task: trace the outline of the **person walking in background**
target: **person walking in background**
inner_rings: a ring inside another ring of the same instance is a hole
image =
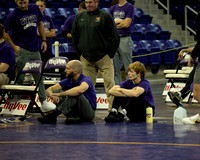
[[[68,62],[68,63],[65,70],[67,78],[56,84],[50,87],[46,90],[47,96],[52,98],[54,103],[57,105],[57,109],[51,113],[45,116],[41,117],[38,118],[38,121],[43,124],[57,123],[56,122],[57,120],[57,116],[63,113],[67,118],[65,122],[67,124],[89,121],[93,120],[94,116],[95,116],[96,104],[96,94],[94,88],[90,79],[86,76],[82,74],[83,68],[83,67],[82,63],[78,60],[72,60]],[[55,92],[62,91],[58,93],[53,93]]]
[[[17,6],[7,17],[4,24],[5,30],[4,38],[12,47],[16,55],[17,70],[20,71],[27,61],[32,60],[41,60],[40,51],[39,53],[40,48],[44,52],[46,51],[47,47],[45,33],[44,26],[42,22],[43,18],[43,16],[39,8],[36,4],[29,4],[29,0],[15,0]],[[44,112],[50,111],[50,110],[54,109],[47,103],[46,98],[45,90],[44,86],[43,81],[41,81],[39,87],[39,99],[42,104],[41,110]],[[37,35],[37,30],[39,31],[42,40],[41,47],[39,45],[39,38]],[[36,74],[33,74],[33,77],[36,82],[36,84],[39,80],[40,76]],[[20,76],[19,81],[16,83],[20,84],[24,81],[24,76]],[[12,40],[8,32],[11,31],[12,33]]]
[[[96,78],[98,70],[99,69],[101,73],[104,80],[104,85],[106,94],[108,98],[109,104],[108,111],[112,105],[113,97],[108,94],[108,90],[110,90],[114,85],[114,71],[113,62],[112,58],[113,58],[119,45],[119,36],[115,25],[113,19],[110,14],[105,12],[98,8],[99,0],[85,0],[85,4],[88,12],[82,12],[76,15],[73,26],[72,31],[72,42],[75,50],[83,65],[83,74],[91,78],[94,88],[96,83]]]
[[[124,66],[126,74],[126,78],[128,79],[128,66],[131,62],[132,64],[132,55],[133,43],[131,37],[132,31],[133,33],[134,14],[134,6],[125,0],[118,0],[118,3],[110,8],[110,13],[113,17],[119,33],[120,37],[120,43],[116,53],[113,59],[114,63],[115,77],[115,84],[119,84],[121,81],[121,76],[120,71],[122,67],[123,66]],[[116,0],[115,1],[115,3],[113,2],[114,5],[116,2]],[[122,62],[121,60],[122,57]]]
[[[62,30],[62,34],[66,39],[67,37],[68,43],[68,52],[74,52],[74,49],[72,43],[72,33],[71,35],[72,27],[73,23],[76,15],[75,14],[73,15],[69,17],[68,17],[63,26]],[[78,9],[78,13],[79,13],[86,10],[85,2],[84,1],[80,3]]]
[[[52,51],[53,38],[56,37],[55,28],[54,30],[54,25],[51,18],[48,16],[44,14],[44,9],[45,11],[46,5],[45,0],[36,0],[35,2],[38,7],[39,7],[41,12],[43,15],[44,19],[42,21],[44,25],[45,30],[45,34],[47,42],[47,49],[44,53],[42,50],[40,52],[42,60],[46,65],[47,60],[53,56]],[[39,40],[40,46],[42,43],[42,38],[38,30],[37,33],[40,38]]]
[[[126,114],[130,121],[139,122],[145,122],[146,120],[146,108],[148,107],[152,107],[154,113],[155,107],[155,106],[152,92],[150,83],[146,78],[145,80],[146,68],[141,62],[137,61],[128,66],[128,72],[129,80],[127,80],[123,82],[118,85],[116,85],[111,89],[109,90],[109,94],[115,96],[114,99],[111,111],[107,117],[105,117],[105,121],[109,123],[110,122],[122,122]]]
[[[2,24],[0,24],[0,86],[3,85],[8,84],[11,79],[12,81],[12,76],[14,71],[15,65],[15,56],[14,52],[12,48],[3,38],[4,32],[4,28]]]

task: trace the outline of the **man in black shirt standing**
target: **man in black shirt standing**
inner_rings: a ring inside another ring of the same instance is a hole
[[[87,10],[78,14],[75,19],[72,30],[72,41],[74,48],[80,59],[84,67],[83,74],[91,78],[94,87],[96,83],[96,79],[98,68],[103,76],[105,90],[108,98],[109,104],[109,110],[111,109],[113,98],[107,93],[114,85],[114,75],[113,58],[117,49],[119,45],[119,36],[113,19],[109,13],[105,12],[98,8],[99,0],[85,0],[85,3]]]

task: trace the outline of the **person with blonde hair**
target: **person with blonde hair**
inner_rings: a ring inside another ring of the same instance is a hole
[[[130,121],[138,122],[142,122],[146,121],[146,108],[148,107],[152,107],[154,113],[155,107],[155,106],[152,92],[150,83],[146,78],[145,80],[146,69],[144,65],[138,61],[128,65],[128,74],[129,80],[127,80],[123,82],[118,85],[116,85],[109,90],[109,94],[113,95],[114,97],[112,108],[109,114],[105,119],[106,122],[122,122],[126,114],[129,119],[130,119]]]

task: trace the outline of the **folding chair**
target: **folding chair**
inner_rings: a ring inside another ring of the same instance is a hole
[[[53,57],[48,60],[44,67],[43,77],[44,75],[45,77],[44,84],[47,85],[53,85],[58,82],[65,77],[64,71],[68,62],[69,61],[67,57],[63,57],[59,56],[60,57]]]
[[[38,108],[40,113],[43,115],[44,114],[40,111],[39,107],[35,101],[35,97],[36,93],[38,93],[39,84],[40,84],[42,77],[42,61],[38,60],[33,60],[26,62],[24,66],[20,72],[18,74],[14,83],[15,84],[11,84],[5,85],[0,86],[0,93],[2,97],[3,100],[6,94],[8,95],[8,100],[17,100],[13,97],[16,95],[21,95],[19,96],[25,95],[30,96],[30,102],[34,105]],[[37,83],[36,81],[34,86],[29,84],[24,84],[18,85],[16,84],[21,74],[31,73],[40,74],[40,77]],[[29,103],[27,107],[28,110],[28,108],[30,105],[30,103]],[[26,113],[27,111],[26,109]]]

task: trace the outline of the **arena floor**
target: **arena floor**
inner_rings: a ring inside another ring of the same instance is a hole
[[[30,113],[25,121],[20,121],[14,116],[15,120],[4,123],[0,123],[0,156],[2,160],[40,159],[45,160],[56,159],[89,160],[112,160],[127,159],[144,160],[148,159],[161,160],[166,159],[175,160],[179,159],[184,160],[200,160],[200,125],[174,125],[172,120],[174,111],[177,107],[171,103],[165,103],[165,99],[162,94],[166,81],[161,73],[154,76],[150,73],[146,75],[152,86],[156,107],[156,111],[154,119],[154,123],[150,124],[143,123],[123,122],[106,124],[104,121],[104,117],[108,114],[107,110],[97,110],[94,122],[69,125],[64,124],[65,117],[61,115],[58,118],[57,124],[39,124],[36,119],[40,115],[36,113]],[[183,106],[187,111],[189,117],[200,112],[200,104],[185,104]],[[12,118],[14,117],[4,115],[1,119],[6,118]],[[102,87],[97,87],[97,91],[102,89]]]

